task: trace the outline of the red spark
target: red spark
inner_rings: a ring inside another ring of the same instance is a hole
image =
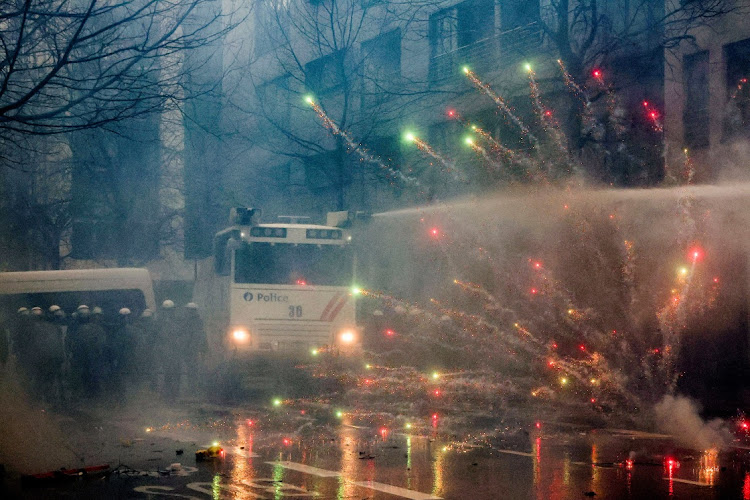
[[[654,350],[653,348],[653,353],[655,354],[659,354],[660,352],[661,351],[657,348],[655,348]]]
[[[538,292],[539,291],[535,288],[532,288],[530,291],[530,292],[532,295],[536,295]]]
[[[292,440],[288,438],[283,438],[283,440],[282,441],[285,446],[288,446],[292,444]]]
[[[632,459],[626,459],[625,464],[626,469],[628,470],[632,470],[633,468],[634,463]]]
[[[743,421],[740,423],[740,427],[744,430],[746,430],[750,429],[750,423],[747,422],[749,421]]]
[[[303,415],[307,414],[306,413],[306,411],[304,410],[300,410],[300,414]]]
[[[552,346],[555,350],[556,349],[558,348],[558,344],[557,343],[553,343]]]
[[[550,117],[552,116],[552,112],[550,110],[546,110],[544,114],[546,115],[544,116]]]
[[[714,283],[718,283],[719,282],[719,278],[718,277],[714,277],[713,280]]]
[[[649,114],[649,115],[652,120],[656,120],[658,117],[658,113],[655,111],[651,111]]]
[[[647,108],[649,107],[649,102],[647,101],[643,101],[643,106]]]
[[[388,433],[388,429],[384,427],[380,428],[379,432],[382,437],[385,438]]]
[[[537,421],[535,424],[535,425],[537,429],[541,429],[541,422]]]
[[[252,426],[254,425],[254,421],[249,419],[246,422],[248,426]]]
[[[433,394],[437,397],[438,397],[442,394],[441,393],[439,389],[435,389],[433,392]]]
[[[554,367],[555,363],[554,360],[549,360],[548,362],[548,366],[553,367]]]
[[[537,269],[541,269],[542,267],[542,266],[541,262],[534,262],[533,265],[534,268]]]
[[[569,207],[566,203],[563,208],[566,209],[570,208]]]
[[[439,416],[437,415],[439,414],[435,413],[433,414],[432,415],[432,420],[437,420]]]
[[[602,73],[600,69],[594,69],[592,72],[593,77],[597,79],[599,79],[602,77]]]
[[[440,230],[438,228],[434,227],[430,230],[430,233],[433,238],[437,238],[440,234]]]
[[[448,109],[447,111],[447,115],[450,117],[454,117],[456,114],[455,110],[453,109]]]
[[[688,251],[689,258],[694,262],[697,262],[703,259],[705,254],[704,250],[699,246],[692,246]]]
[[[303,285],[301,286],[307,285],[306,281],[302,279],[295,280],[297,285]]]
[[[590,401],[592,404],[596,402],[596,399],[595,398],[591,398]]]
[[[386,336],[387,336],[391,337],[395,335],[395,331],[391,329],[386,329],[385,332]]]
[[[582,351],[585,351],[586,350],[585,345],[581,344],[583,345],[579,345],[579,349]]]

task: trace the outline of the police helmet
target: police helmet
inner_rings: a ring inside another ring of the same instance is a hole
[[[49,313],[52,314],[56,313],[57,311],[61,310],[60,306],[56,305],[51,305],[48,310]]]
[[[173,301],[168,299],[163,301],[162,306],[163,309],[171,309],[175,307],[175,305]]]
[[[31,309],[31,314],[37,316],[41,316],[43,313],[41,307],[36,306]]]
[[[153,312],[149,309],[147,307],[142,313],[141,317],[145,318],[149,318],[153,316]]]
[[[126,316],[131,314],[130,308],[124,307],[119,310],[119,315]]]
[[[17,314],[22,315],[28,315],[29,313],[29,312],[28,308],[25,307],[21,307],[17,310]]]
[[[102,308],[98,306],[95,306],[92,311],[92,314],[98,315],[103,314]]]
[[[190,302],[185,305],[185,308],[197,310],[198,308],[197,304],[193,302]]]

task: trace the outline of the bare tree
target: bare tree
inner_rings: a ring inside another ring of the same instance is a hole
[[[255,43],[253,48],[251,82],[254,93],[248,101],[237,99],[230,101],[231,106],[256,118],[256,126],[246,138],[260,144],[269,154],[283,157],[306,172],[301,181],[315,194],[332,193],[333,199],[328,208],[344,209],[352,203],[350,189],[354,183],[360,187],[378,178],[392,180],[399,176],[398,167],[390,159],[398,145],[393,139],[399,132],[392,126],[399,122],[404,105],[426,95],[421,82],[411,81],[401,73],[401,45],[417,12],[436,2],[363,2],[358,0],[315,2],[264,1],[256,8]]]
[[[76,207],[72,189],[73,173],[82,169],[80,164],[99,159],[89,180],[99,184],[95,187],[110,204],[104,212],[109,213],[121,228],[130,225],[132,194],[143,195],[142,189],[133,188],[135,180],[158,191],[158,153],[142,165],[143,172],[123,172],[121,159],[96,153],[129,135],[134,142],[159,142],[159,118],[180,111],[184,102],[212,92],[210,87],[185,89],[188,72],[201,70],[201,56],[205,60],[215,55],[201,49],[220,41],[239,21],[233,14],[216,9],[212,0],[9,0],[0,4],[0,168],[7,170],[3,176],[4,191],[13,195],[3,200],[7,227],[21,229],[7,232],[25,241],[25,249],[46,257],[44,263],[27,265],[33,267],[58,267],[70,249],[70,233]],[[67,182],[49,186],[50,193],[42,193],[35,178],[47,176],[51,162],[55,171],[62,171]],[[53,154],[61,143],[63,154]],[[152,126],[140,129],[144,119]],[[127,256],[117,254],[117,260],[127,260]],[[188,55],[192,56],[190,65],[185,64]],[[136,211],[154,213],[142,207]],[[121,144],[120,154],[128,152]],[[120,194],[111,191],[124,188]]]
[[[696,30],[729,13],[748,6],[744,0],[618,0],[612,1],[590,0],[549,0],[541,10],[541,23],[549,45],[574,81],[581,85],[590,84],[589,101],[574,92],[569,94],[567,119],[565,125],[571,151],[579,155],[588,146],[598,148],[598,157],[609,159],[621,156],[624,167],[599,166],[600,170],[634,168],[631,163],[640,163],[635,168],[647,168],[647,164],[659,161],[661,144],[660,108],[662,103],[665,51],[674,50],[684,41],[691,40]],[[627,93],[628,87],[641,87],[641,99],[646,98],[646,109],[635,106],[630,101],[630,111],[614,116],[612,92]],[[602,101],[603,125],[597,132],[583,122],[591,110],[585,108]],[[639,152],[647,152],[645,157],[637,158],[635,153],[621,154],[628,139],[644,146]],[[601,178],[607,181],[617,180],[617,173],[599,171]],[[627,177],[619,181],[627,185],[634,181]],[[639,116],[633,109],[641,111]]]
[[[179,100],[182,72],[169,70],[167,66],[180,64],[180,59],[173,56],[217,40],[226,30],[219,16],[196,25],[188,23],[192,12],[210,0],[123,0],[116,2],[92,0],[11,0],[0,4],[0,116],[0,137],[7,142],[20,134],[52,134],[93,127],[162,109],[165,104]]]

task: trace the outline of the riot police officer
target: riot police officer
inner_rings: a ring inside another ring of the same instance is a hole
[[[178,347],[182,336],[177,320],[174,302],[168,299],[163,301],[157,320],[157,355],[164,379],[163,388],[163,398],[170,403],[176,401],[179,396],[182,367],[181,356]]]
[[[78,388],[79,394],[86,397],[94,397],[99,395],[105,372],[105,367],[103,359],[104,345],[106,334],[102,326],[91,321],[90,309],[85,305],[81,305],[77,308],[75,321],[71,329],[69,345],[73,386]]]

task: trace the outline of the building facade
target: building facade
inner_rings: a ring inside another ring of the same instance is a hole
[[[720,17],[695,31],[695,38],[682,42],[676,50],[667,52],[665,69],[665,138],[667,149],[668,169],[676,179],[690,174],[695,182],[721,181],[747,177],[750,154],[750,86],[746,83],[750,75],[750,26],[747,8],[736,2],[737,11]]]
[[[516,0],[437,0],[430,2],[295,1],[267,0],[255,2],[244,23],[232,32],[225,42],[225,68],[234,67],[224,85],[225,101],[223,117],[226,199],[264,207],[267,214],[319,215],[328,210],[349,209],[371,211],[430,202],[497,186],[498,178],[521,175],[477,158],[481,154],[466,147],[467,123],[475,123],[509,148],[526,148],[513,119],[499,111],[497,102],[474,86],[462,69],[468,68],[510,106],[523,121],[538,121],[526,67],[532,67],[542,88],[544,104],[567,126],[576,106],[556,61],[575,59],[575,77],[601,95],[588,71],[597,64],[612,70],[607,76],[625,83],[617,90],[621,109],[608,110],[604,97],[592,105],[598,115],[616,114],[622,122],[641,112],[640,103],[646,99],[660,107],[663,101],[663,74],[660,30],[651,27],[664,13],[662,0],[606,2],[596,14],[605,20],[592,45],[574,55],[586,33],[577,31],[575,20],[590,14],[586,3],[570,2],[568,47],[551,35],[548,28],[558,26],[557,2]],[[592,175],[596,182],[651,184],[661,179],[659,173],[628,172],[607,154],[590,154],[586,161],[605,157]],[[613,149],[619,139],[605,133],[601,138],[570,138],[571,142],[610,142]],[[431,146],[434,156],[403,139],[408,132]],[[661,164],[658,154],[640,162]],[[636,31],[626,44],[615,42]]]

